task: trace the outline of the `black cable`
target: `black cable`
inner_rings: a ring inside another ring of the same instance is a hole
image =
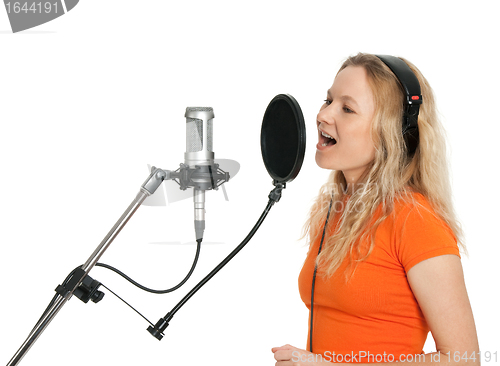
[[[317,265],[315,264],[312,283],[311,293],[310,316],[309,342],[309,352],[313,352],[312,342],[313,332],[313,316],[314,298],[314,294],[315,282],[317,270]],[[318,256],[320,254],[324,240],[326,229],[328,223],[332,205],[333,199],[332,199],[330,203],[325,223],[320,244],[318,252]]]
[[[177,285],[169,289],[163,290],[156,290],[148,288],[138,283],[125,274],[119,270],[109,265],[102,263],[96,263],[96,266],[102,267],[113,271],[134,285],[143,290],[152,293],[159,294],[163,294],[171,292],[176,290],[179,288],[189,279],[195,268],[198,260],[201,246],[202,239],[197,239],[197,249],[195,257],[193,263],[189,272],[183,280]]]

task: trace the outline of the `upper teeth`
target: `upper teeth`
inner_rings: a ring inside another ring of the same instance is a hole
[[[321,130],[321,134],[326,137],[331,139],[335,139],[333,137],[329,135],[322,131]]]

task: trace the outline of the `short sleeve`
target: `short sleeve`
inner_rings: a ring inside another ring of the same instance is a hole
[[[460,254],[456,239],[452,231],[446,223],[435,214],[431,208],[426,205],[418,205],[410,209],[407,215],[402,221],[401,235],[396,244],[397,253],[398,257],[406,272],[415,265],[424,260],[434,257],[447,254],[453,254],[460,257]]]

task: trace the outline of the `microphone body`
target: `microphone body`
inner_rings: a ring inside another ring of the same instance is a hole
[[[196,240],[202,240],[205,227],[205,191],[214,188],[213,171],[217,172],[217,168],[214,163],[213,140],[213,123],[214,115],[213,108],[209,107],[187,107],[185,115],[186,119],[186,141],[185,164],[189,169],[195,169],[201,173],[192,178],[193,186],[194,214],[194,222],[195,226]]]

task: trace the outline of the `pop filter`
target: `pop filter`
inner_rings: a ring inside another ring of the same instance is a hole
[[[274,180],[274,184],[291,182],[298,174],[301,168],[304,159],[306,140],[306,134],[303,114],[299,105],[295,99],[290,95],[286,94],[279,94],[273,98],[268,106],[264,115],[261,132],[261,148],[263,160],[267,170],[270,175]]]

